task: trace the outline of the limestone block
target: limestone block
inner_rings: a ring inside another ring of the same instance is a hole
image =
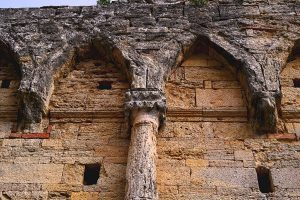
[[[229,123],[223,122],[216,122],[212,124],[213,130],[215,137],[225,139],[239,139],[248,138],[252,136],[253,136],[253,131],[251,128],[250,124],[246,123],[233,122]]]
[[[225,160],[224,160],[213,160],[209,161],[209,166],[212,167],[234,167],[232,168],[242,167],[244,166],[242,161]]]
[[[300,92],[299,94],[300,88],[288,87],[282,87],[282,97],[281,104],[283,109],[287,108],[291,109],[290,108],[294,109],[300,106]]]
[[[126,165],[122,164],[106,163],[105,163],[101,166],[100,173],[100,177],[98,181],[98,184],[100,181],[100,185],[103,186],[108,186],[112,184],[118,184],[125,183]],[[125,185],[124,186],[125,188]]]
[[[196,83],[199,82],[206,80],[217,81],[234,81],[237,79],[229,72],[231,71],[226,70],[222,67],[213,67],[209,68],[199,67],[185,67],[185,79],[188,81]]]
[[[234,152],[235,160],[245,160],[249,161],[250,160],[254,160],[253,152],[250,150],[237,150],[235,151]]]
[[[258,185],[256,172],[254,168],[233,168],[223,167],[219,168],[213,167],[209,167],[211,168],[192,168],[191,181],[194,183],[201,183],[208,186],[228,187],[241,188],[239,187],[250,188],[258,188]]]
[[[12,122],[4,121],[0,121],[0,139],[7,138],[8,138],[11,132],[11,127],[12,129],[13,124]]]
[[[217,89],[240,89],[241,87],[240,83],[237,81],[213,81],[212,84],[212,88]]]
[[[203,89],[197,88],[196,91],[196,103],[197,107],[205,107],[209,108],[220,107],[241,107],[246,106],[246,104],[243,98],[242,91],[239,89],[215,89],[217,90],[211,89]]]
[[[44,184],[42,185],[42,189],[50,192],[52,191],[61,192],[66,192],[71,191],[75,192],[79,191],[78,192],[82,190],[82,184],[78,185],[65,184],[59,183],[55,183],[57,184]]]
[[[7,146],[14,147],[19,147],[23,145],[24,140],[22,139],[4,139],[2,145],[3,147]]]
[[[103,145],[104,146],[95,147],[95,154],[93,155],[104,157],[126,157],[128,153],[128,147],[126,146],[119,146]]]
[[[184,67],[179,67],[177,68],[176,69],[176,70],[172,72],[170,76],[168,77],[168,81],[171,82],[180,83],[184,78]]]
[[[171,169],[168,167],[159,167],[158,165],[157,172],[157,183],[159,184],[172,186],[173,185],[189,185],[190,181],[190,168],[188,167],[181,167],[171,168]]]
[[[176,86],[178,85],[168,83],[167,85],[166,83],[166,92],[167,104],[168,108],[177,107],[181,108],[185,108],[194,107],[195,105],[195,90],[191,88],[182,87]]]
[[[95,192],[72,192],[71,195],[71,200],[100,200],[100,198],[99,193]]]
[[[29,164],[33,163],[40,164],[46,164],[50,163],[51,159],[51,157],[41,156],[27,156],[25,157],[15,157],[14,159],[14,163],[24,163]]]
[[[207,67],[208,66],[208,62],[209,56],[208,56],[204,54],[197,54],[190,56],[188,59],[183,62],[181,66],[186,67],[194,67],[192,66],[201,67],[199,66],[203,67]]]
[[[180,159],[164,158],[159,158],[161,159],[157,159],[156,164],[157,166],[162,167],[184,167],[185,165],[185,161],[184,159]]]
[[[46,149],[61,149],[63,148],[62,141],[63,140],[57,139],[46,139],[48,140],[43,140],[42,143],[42,147]]]
[[[0,163],[0,171],[1,177],[0,182],[3,183],[59,183],[61,180],[63,169],[63,165],[61,164],[18,164]]]
[[[208,160],[200,159],[186,159],[186,166],[193,167],[208,167],[209,163],[209,162]]]
[[[299,188],[300,182],[300,178],[299,174],[300,172],[300,168],[282,168],[278,169],[274,168],[275,169],[271,169],[271,174],[274,186],[280,188]]]
[[[210,160],[234,160],[234,156],[232,151],[230,150],[209,150],[205,152],[204,158]]]
[[[82,184],[83,182],[84,166],[82,165],[73,165],[67,164],[64,166],[63,173],[62,182],[68,184]]]
[[[204,195],[209,195],[216,194],[216,187],[212,187],[199,184],[199,185],[180,186],[179,187],[179,194],[188,195],[189,195],[189,197],[196,195],[200,197]]]
[[[172,186],[160,185],[159,183],[158,188],[158,194],[162,194],[166,195],[166,194],[170,195],[171,194],[175,195],[178,194],[178,187],[176,186]]]

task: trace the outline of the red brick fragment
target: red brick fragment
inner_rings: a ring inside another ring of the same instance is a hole
[[[297,138],[296,134],[290,133],[286,134],[268,134],[268,138],[270,139],[285,140],[297,140]]]
[[[22,134],[22,138],[27,139],[47,139],[51,136],[50,135],[49,133],[30,133],[26,134]]]

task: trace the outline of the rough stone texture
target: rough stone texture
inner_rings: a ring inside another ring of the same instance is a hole
[[[225,3],[221,1],[211,1],[203,7],[196,7],[191,5],[173,4],[164,5],[148,4],[124,4],[120,3],[98,7],[51,7],[39,9],[2,9],[0,13],[1,17],[1,43],[15,58],[21,69],[22,79],[19,91],[20,92],[23,118],[26,123],[35,123],[41,121],[42,114],[46,114],[53,83],[53,74],[63,67],[72,63],[77,47],[89,44],[96,44],[109,60],[114,58],[116,63],[125,71],[133,88],[155,88],[162,89],[164,81],[173,67],[180,63],[197,40],[205,40],[209,42],[216,52],[224,56],[238,74],[239,79],[245,89],[251,116],[258,130],[265,131],[274,131],[276,119],[276,102],[279,97],[280,91],[278,74],[287,59],[289,52],[294,43],[299,37],[299,28],[297,24],[298,3],[281,0],[269,5],[263,1],[242,2],[232,1]],[[259,123],[260,118],[254,116],[262,115],[266,122]]]
[[[1,178],[0,182],[3,183],[59,183],[61,180],[63,168],[63,165],[59,164],[14,164],[2,163],[0,164],[1,168]]]
[[[143,199],[150,199],[157,200],[158,198],[156,178],[156,159],[157,155],[156,148],[156,136],[158,131],[159,123],[158,113],[152,115],[144,111],[137,111],[134,115],[131,131],[131,141],[130,146],[128,152],[128,158],[126,176],[127,181],[126,188],[126,200]]]
[[[300,191],[298,178],[300,162],[300,144],[296,137],[300,131],[298,92],[293,80],[299,78],[299,3],[294,0],[278,0],[274,1],[258,0],[214,0],[202,7],[193,6],[186,2],[175,2],[171,0],[172,4],[159,5],[159,1],[139,3],[116,3],[106,6],[82,7],[54,7],[19,9],[0,9],[0,80],[13,78],[11,90],[0,89],[0,199],[125,199],[127,158],[130,139],[128,125],[134,111],[143,109],[149,112],[154,109],[160,112],[161,129],[157,132],[157,156],[156,165],[152,163],[148,170],[157,168],[157,192],[160,199],[198,199],[271,199],[300,199]],[[258,165],[270,169],[274,187],[274,193],[263,194],[259,190],[255,169]],[[100,178],[95,185],[83,185],[84,164],[100,164]],[[44,134],[50,132],[49,139],[30,138],[34,134]],[[111,81],[111,89],[100,90],[102,81]],[[28,138],[11,138],[20,132]],[[10,116],[3,112],[12,108]],[[266,131],[269,135],[257,134]]]

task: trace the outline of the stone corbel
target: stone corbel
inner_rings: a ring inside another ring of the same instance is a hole
[[[164,123],[166,110],[166,100],[163,92],[157,89],[131,89],[126,94],[126,104],[125,102],[126,115],[129,120],[131,129],[131,141],[128,154],[128,158],[126,174],[126,200],[147,199],[157,200],[158,198],[156,178],[156,159],[157,155],[156,148],[156,137],[159,127]]]
[[[255,131],[259,133],[276,133],[277,129],[276,125],[278,120],[277,102],[279,98],[277,97],[278,95],[274,93],[266,92],[262,92],[257,95],[253,95],[252,102],[252,104],[250,112],[251,121]]]

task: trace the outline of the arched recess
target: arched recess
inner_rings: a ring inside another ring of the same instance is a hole
[[[0,132],[9,132],[13,128],[14,130],[17,125],[18,115],[19,106],[20,107],[18,91],[21,79],[21,75],[20,68],[17,58],[12,49],[4,42],[0,41]]]
[[[50,102],[50,111],[51,117],[59,117],[60,113],[64,113],[62,117],[67,117],[66,113],[70,113],[70,116],[77,117],[97,117],[97,111],[100,116],[107,114],[111,115],[115,114],[122,115],[124,104],[124,95],[130,86],[126,69],[119,67],[122,65],[126,65],[118,49],[112,49],[111,53],[107,55],[107,49],[103,47],[101,42],[94,40],[89,45],[78,47],[75,51],[75,56],[68,66],[59,70],[55,77],[54,90]],[[114,113],[114,111],[119,113]]]
[[[76,48],[74,59],[57,73],[54,82],[54,90],[50,99],[49,108],[49,122],[52,129],[51,138],[62,141],[74,151],[79,151],[74,155],[73,160],[87,166],[96,165],[100,166],[100,178],[93,183],[97,188],[101,188],[101,192],[99,198],[123,199],[125,190],[125,173],[129,139],[126,128],[127,125],[124,116],[124,105],[125,93],[130,87],[127,76],[119,66],[119,60],[112,59],[111,54],[106,54],[99,42],[93,40],[90,44]],[[78,184],[85,184],[86,180],[83,176],[83,172],[78,171]],[[82,160],[81,152],[87,152]],[[115,57],[117,52],[112,51]]]
[[[242,117],[247,120],[247,99],[245,93],[245,86],[241,85],[237,77],[240,76],[239,69],[235,67],[224,58],[207,39],[201,38],[192,46],[186,54],[184,59],[180,66],[175,69],[166,83],[165,89],[166,93],[168,109],[168,116],[176,115],[177,112],[182,112],[182,110],[186,110],[186,115],[209,117]]]
[[[296,123],[296,119],[300,117],[300,108],[299,110],[300,104],[300,38],[295,43],[288,57],[286,65],[282,70],[280,75],[281,89],[282,96],[281,100],[280,111],[280,115],[284,122],[287,129],[287,131],[291,131],[292,127],[298,128],[299,130],[300,126]],[[294,123],[294,125],[291,124]]]
[[[200,35],[190,42],[190,46],[186,45],[183,47],[183,51],[177,60],[177,65],[189,56],[195,47],[202,42],[206,43],[215,51],[218,58],[235,76],[240,83],[245,92],[245,95],[247,102],[248,117],[254,130],[258,133],[272,133],[276,132],[277,128],[276,126],[278,117],[277,114],[277,108],[279,97],[280,97],[278,92],[270,91],[267,89],[263,71],[260,63],[251,54],[240,47],[231,44],[223,38],[217,35],[208,35],[210,36]]]

